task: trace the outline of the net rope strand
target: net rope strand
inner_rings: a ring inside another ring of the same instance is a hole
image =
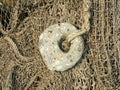
[[[89,23],[90,14],[89,10],[91,5],[91,1],[89,0],[83,0],[83,13],[82,14],[84,23],[83,24],[81,30],[78,30],[71,33],[67,36],[66,37],[64,41],[62,43],[62,47],[66,53],[69,49],[70,47],[70,42],[77,37],[87,32],[88,30],[89,32],[90,26],[90,21]]]

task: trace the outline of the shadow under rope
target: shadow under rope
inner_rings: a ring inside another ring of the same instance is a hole
[[[17,72],[19,68],[19,65],[18,67],[17,65],[12,68],[13,69],[12,76],[12,83],[11,87],[12,85],[12,90],[17,90],[19,86],[18,87],[19,84],[17,80],[17,75],[18,77]]]
[[[2,86],[0,90],[2,90],[2,87],[3,89],[4,90],[5,89],[6,90],[10,90],[8,89],[13,90],[18,90],[19,84],[17,80],[18,72],[17,74],[19,67],[18,65],[14,65],[9,72],[7,76],[7,78],[6,82],[5,87],[3,87]]]

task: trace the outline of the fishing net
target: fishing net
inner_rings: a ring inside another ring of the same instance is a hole
[[[120,0],[91,0],[91,6],[90,11],[91,15],[90,22],[90,31],[83,35],[85,46],[84,53],[80,62],[75,65],[72,69],[62,72],[51,71],[47,69],[47,68],[43,61],[38,48],[38,43],[39,35],[49,26],[58,23],[67,22],[73,24],[76,28],[80,29],[84,22],[83,19],[84,16],[83,11],[83,0],[22,0],[18,1],[10,0],[1,0],[0,7],[0,90],[119,90],[120,88],[120,48],[120,7]]]

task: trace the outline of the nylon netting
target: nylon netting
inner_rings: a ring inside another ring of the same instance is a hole
[[[120,88],[120,48],[120,7],[120,0],[91,0],[92,6],[91,4],[90,14],[91,12],[90,25],[91,27],[89,32],[83,35],[84,40],[85,44],[85,48],[84,53],[82,59],[76,66],[69,70],[62,72],[57,72],[48,70],[46,66],[42,60],[38,47],[38,38],[41,33],[49,26],[58,23],[67,22],[72,24],[80,29],[83,23],[83,14],[82,10],[83,10],[82,6],[83,0],[19,0],[21,1],[15,0],[0,0],[0,58],[0,90],[119,90]]]

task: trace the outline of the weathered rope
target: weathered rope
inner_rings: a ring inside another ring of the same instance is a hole
[[[68,51],[70,47],[70,42],[77,37],[87,32],[88,30],[89,32],[90,26],[90,21],[89,23],[90,14],[89,10],[91,5],[91,1],[89,0],[83,0],[83,12],[82,17],[83,15],[83,22],[84,20],[81,30],[75,31],[68,35],[65,39],[62,44],[62,49],[63,47],[64,51]]]

